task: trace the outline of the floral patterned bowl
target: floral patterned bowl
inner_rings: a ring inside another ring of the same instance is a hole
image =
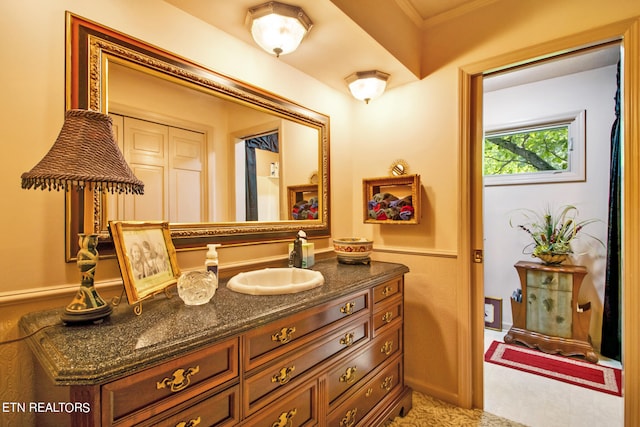
[[[370,263],[370,255],[373,248],[373,242],[364,238],[339,238],[337,239],[333,239],[334,249],[337,256],[338,262],[350,264],[363,263]]]

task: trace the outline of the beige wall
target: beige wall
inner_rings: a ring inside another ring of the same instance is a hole
[[[361,104],[243,43],[184,14],[163,3],[150,0],[66,0],[27,0],[2,3],[0,67],[3,95],[0,104],[4,154],[0,171],[5,209],[0,210],[0,266],[4,274],[0,286],[0,340],[16,336],[16,320],[26,311],[63,305],[78,283],[76,265],[64,263],[64,202],[62,193],[20,190],[19,175],[28,170],[47,152],[62,123],[64,108],[64,11],[68,10],[171,51],[233,77],[252,83],[331,116],[332,234],[338,236],[361,235],[373,238],[378,249],[375,259],[403,262],[412,269],[407,278],[407,381],[416,388],[453,402],[460,402],[461,384],[470,380],[460,377],[460,335],[469,327],[461,322],[460,306],[468,296],[459,281],[458,238],[459,201],[459,67],[471,63],[640,14],[638,0],[567,0],[561,1],[503,0],[451,22],[428,28],[424,36],[423,68],[427,77],[416,83],[397,88],[368,105]],[[420,173],[423,185],[422,223],[414,226],[380,226],[361,223],[361,178],[386,175],[392,159],[406,159],[412,173]],[[0,346],[0,377],[12,380],[0,389],[0,401],[28,401],[31,391],[24,344]],[[97,280],[117,287],[118,269],[114,260],[106,260],[98,266]],[[285,253],[284,244],[252,246],[250,258],[262,258]],[[221,249],[221,265],[248,259],[246,248]],[[185,269],[203,262],[204,252],[180,253],[179,262]],[[49,290],[61,290],[49,300],[36,300]]]
[[[352,204],[352,234],[372,237],[377,248],[386,250],[375,255],[377,259],[398,261],[408,265],[412,271],[407,277],[407,304],[406,313],[409,325],[406,346],[406,379],[415,388],[449,401],[465,404],[467,391],[459,384],[468,384],[471,377],[464,377],[465,368],[458,363],[465,358],[459,343],[471,334],[459,309],[469,302],[469,284],[460,282],[461,275],[460,266],[455,260],[458,255],[458,238],[467,230],[458,230],[460,211],[459,176],[460,106],[459,71],[465,66],[640,15],[640,3],[634,0],[617,0],[612,2],[573,0],[549,1],[525,0],[502,0],[453,20],[426,28],[423,40],[425,50],[422,59],[424,80],[392,90],[370,104],[355,106],[355,133],[352,143],[356,152],[368,153],[365,161],[354,158],[352,166],[355,192],[360,178],[385,175],[392,159],[403,159],[409,163],[411,173],[420,173],[423,187],[422,222],[415,226],[383,226],[362,224],[360,197],[354,197]],[[412,329],[412,325],[423,325],[419,331]]]
[[[332,136],[337,141],[331,154],[348,159],[351,153],[342,151],[340,142],[348,139],[351,98],[345,93],[337,92],[259,50],[195,19],[162,2],[154,0],[94,0],[90,2],[79,0],[27,0],[19,3],[2,1],[1,11],[0,39],[4,40],[0,49],[0,79],[3,89],[0,111],[3,131],[2,146],[4,150],[0,175],[4,203],[0,215],[0,266],[3,276],[0,286],[0,341],[17,337],[17,320],[26,312],[62,306],[69,302],[80,280],[76,264],[64,262],[64,194],[56,192],[26,191],[20,188],[20,175],[33,167],[52,145],[62,124],[65,107],[65,10],[164,48],[224,74],[248,82],[330,116]],[[33,400],[31,361],[26,344],[0,345],[0,402]],[[286,254],[286,244],[261,245],[249,248],[220,249],[221,269],[228,265]],[[120,293],[119,272],[116,260],[101,260],[95,277],[105,298]],[[184,269],[200,265],[204,259],[204,251],[179,253],[178,262]],[[0,417],[0,425],[8,421],[21,426],[30,421],[22,417],[3,413]],[[330,241],[326,240],[316,243],[318,249],[326,248]]]

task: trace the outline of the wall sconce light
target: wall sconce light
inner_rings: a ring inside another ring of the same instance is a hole
[[[374,99],[382,95],[386,87],[387,82],[390,75],[386,73],[376,70],[372,70],[353,73],[345,78],[351,93],[356,99],[361,100],[368,104],[370,100]]]
[[[259,46],[268,52],[276,55],[276,57],[293,52],[299,45],[304,37],[310,30],[313,24],[302,8],[277,2],[268,2],[257,6],[253,7],[248,10],[246,21],[250,28],[253,38]]]
[[[93,200],[93,192],[144,194],[144,184],[136,178],[127,164],[114,139],[111,118],[99,111],[79,110],[67,110],[64,124],[54,144],[42,160],[30,171],[22,174],[22,188],[27,189],[56,190],[71,191],[72,188],[84,192],[84,197],[88,200]],[[79,249],[77,263],[81,273],[81,284],[74,298],[60,315],[65,324],[92,322],[96,323],[111,315],[112,307],[100,297],[94,286],[94,276],[98,259],[97,246],[99,237],[92,229],[91,218],[84,218],[84,233],[79,235]]]

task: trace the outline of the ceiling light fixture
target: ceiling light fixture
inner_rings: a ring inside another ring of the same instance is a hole
[[[376,70],[372,70],[353,73],[345,78],[350,91],[355,98],[363,101],[368,104],[370,100],[374,99],[382,95],[386,87],[386,85],[390,75],[386,73]]]
[[[248,10],[246,21],[250,27],[251,33],[257,44],[266,51],[276,55],[276,57],[290,53],[297,49],[302,40],[311,28],[313,24],[302,8],[278,2],[268,2],[257,6],[253,7]]]

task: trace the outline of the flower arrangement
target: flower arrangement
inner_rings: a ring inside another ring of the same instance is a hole
[[[577,207],[570,205],[566,205],[553,212],[548,207],[542,212],[525,209],[521,210],[525,224],[517,224],[517,228],[521,229],[530,235],[533,241],[523,249],[523,253],[532,247],[531,255],[540,259],[547,264],[557,264],[562,262],[572,253],[571,242],[579,236],[586,225],[599,220],[593,219],[579,221]],[[604,245],[601,241],[594,236],[588,235]],[[509,225],[514,226],[512,220]]]

